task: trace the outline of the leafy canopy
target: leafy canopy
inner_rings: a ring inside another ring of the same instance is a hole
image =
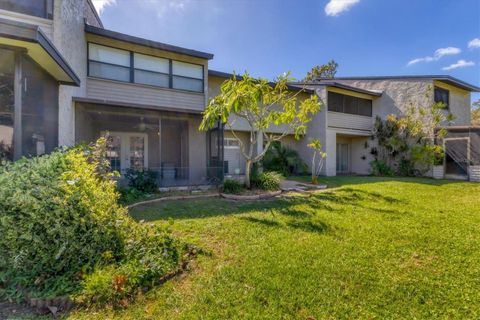
[[[313,95],[303,101],[299,101],[298,96],[299,91],[293,93],[289,88],[288,83],[293,81],[294,79],[290,77],[290,73],[280,76],[272,83],[265,79],[255,79],[246,72],[240,80],[235,75],[230,79],[224,82],[221,87],[221,93],[212,99],[204,112],[203,120],[200,126],[200,130],[207,130],[213,127],[219,119],[230,127],[234,124],[229,122],[229,120],[235,121],[239,118],[243,118],[251,125],[251,129],[257,131],[262,131],[267,129],[273,125],[279,126],[284,125],[288,127],[287,132],[292,131],[297,138],[306,132],[306,124],[311,121],[312,115],[320,110],[320,106],[317,95]],[[232,114],[236,115],[237,119],[229,119]]]

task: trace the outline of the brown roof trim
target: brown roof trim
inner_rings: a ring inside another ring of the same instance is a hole
[[[209,69],[208,71],[208,75],[210,76],[214,76],[222,78],[228,79],[233,77],[233,74]],[[315,91],[311,89],[307,88],[303,88],[299,86],[288,84],[288,89],[292,91],[305,91],[303,92],[308,93],[312,94],[316,92]],[[237,75],[235,75],[236,80],[241,80],[243,76]],[[275,85],[275,83],[273,82],[269,82],[270,85]]]
[[[139,104],[135,104],[124,102],[108,100],[97,99],[82,97],[74,97],[71,99],[75,102],[93,104],[122,107],[128,107],[132,108],[152,110],[173,112],[191,114],[196,114],[200,115],[204,111],[189,109],[185,109],[166,107],[150,105]]]
[[[463,89],[468,91],[475,92],[480,92],[480,87],[470,84],[459,79],[448,75],[401,75],[397,76],[362,76],[340,77],[336,77],[332,79],[322,78],[319,79],[320,82],[324,81],[335,80],[397,80],[420,79],[428,79],[441,81]]]
[[[364,94],[376,97],[378,97],[382,96],[383,92],[379,91],[369,90],[352,86],[340,83],[333,81],[331,81],[333,79],[328,79],[329,81],[322,82],[304,83],[298,83],[300,86],[300,84],[312,86],[324,86],[333,87],[346,90]]]
[[[171,45],[146,39],[133,36],[89,25],[85,23],[85,32],[105,37],[112,39],[126,42],[139,45],[171,52],[187,55],[194,57],[206,59],[213,59],[213,54],[208,53],[185,48]]]

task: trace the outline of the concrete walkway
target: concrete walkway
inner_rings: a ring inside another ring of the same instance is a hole
[[[295,191],[299,192],[311,190],[318,190],[325,189],[328,187],[325,185],[314,185],[309,183],[305,183],[291,180],[283,180],[280,185],[281,190],[284,191]]]

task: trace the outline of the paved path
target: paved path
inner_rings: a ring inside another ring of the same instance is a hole
[[[305,183],[291,180],[283,180],[280,185],[282,191],[301,191],[326,189],[328,187],[325,185],[314,185],[309,183]]]

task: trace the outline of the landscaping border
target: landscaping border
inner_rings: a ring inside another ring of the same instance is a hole
[[[169,201],[178,200],[188,200],[193,199],[210,198],[217,197],[220,195],[217,193],[211,193],[213,194],[197,195],[173,196],[172,196],[147,200],[135,203],[127,206],[128,210],[138,206],[149,204],[157,202]]]
[[[265,193],[256,195],[242,195],[232,194],[220,193],[220,196],[226,199],[233,200],[263,200],[271,198],[279,195],[283,192],[280,190],[278,191],[269,192]]]

